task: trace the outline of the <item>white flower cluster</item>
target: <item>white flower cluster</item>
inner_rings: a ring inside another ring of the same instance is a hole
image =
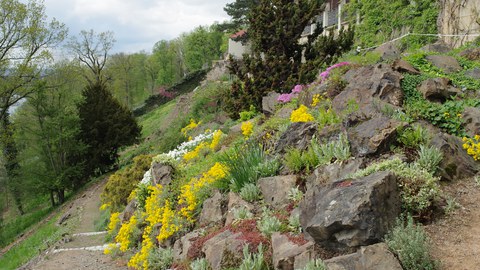
[[[176,149],[172,150],[167,153],[160,154],[160,155],[156,157],[161,160],[162,156],[168,158],[172,158],[176,160],[178,160],[183,157],[186,153],[195,147],[203,141],[209,139],[211,139],[213,135],[213,132],[209,132],[211,133],[201,134],[197,136],[193,139],[189,141],[184,142],[178,146],[177,147]]]
[[[144,175],[142,181],[141,179],[140,184],[149,185],[151,184],[152,178],[151,169],[150,169],[146,171]]]

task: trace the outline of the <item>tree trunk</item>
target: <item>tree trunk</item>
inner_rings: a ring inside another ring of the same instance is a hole
[[[57,190],[57,194],[59,202],[59,204],[63,204],[65,201],[65,190],[62,188],[61,188]]]
[[[4,158],[7,177],[7,185],[11,193],[12,193],[15,204],[20,214],[23,215],[24,213],[23,206],[21,200],[21,192],[18,187],[19,185],[14,181],[18,181],[18,174],[19,166],[17,158],[18,152],[14,139],[13,127],[9,120],[9,116],[8,112],[6,112],[1,114],[0,125],[0,146],[2,150]]]
[[[54,191],[52,190],[50,190],[50,199],[52,208],[55,207],[55,202]]]

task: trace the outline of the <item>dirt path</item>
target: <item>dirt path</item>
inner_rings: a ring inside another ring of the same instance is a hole
[[[480,265],[480,187],[475,184],[472,179],[457,182],[446,187],[445,193],[455,200],[460,206],[446,217],[426,227],[427,230],[432,240],[432,255],[441,262],[441,269],[449,269],[464,270],[479,269]]]
[[[69,209],[71,216],[67,222],[72,222],[76,223],[70,236],[66,237],[54,247],[41,256],[33,260],[28,264],[22,267],[22,269],[49,270],[61,270],[92,269],[106,270],[111,269],[115,270],[128,269],[125,261],[114,261],[109,256],[103,255],[104,233],[89,235],[95,231],[94,222],[99,216],[100,194],[106,181],[103,182],[95,185],[90,188],[81,196],[73,202],[74,207]]]

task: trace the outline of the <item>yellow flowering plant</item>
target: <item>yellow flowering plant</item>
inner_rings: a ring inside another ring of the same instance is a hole
[[[110,221],[107,227],[108,231],[109,234],[112,235],[115,233],[119,226],[121,222],[120,217],[120,213],[118,212],[113,212],[110,217]]]
[[[293,124],[293,122],[310,122],[315,120],[313,116],[309,113],[308,109],[305,105],[301,104],[299,108],[291,112],[290,120]]]
[[[480,135],[476,135],[472,138],[463,137],[463,143],[464,141],[463,147],[467,152],[467,153],[471,156],[477,161],[479,161],[480,159]]]
[[[181,129],[182,134],[186,137],[188,137],[188,132],[194,129],[200,125],[201,123],[201,121],[197,122],[196,123],[194,119],[190,119],[190,121],[188,125]]]
[[[245,139],[247,139],[252,135],[254,126],[252,122],[251,121],[247,121],[242,123],[241,128],[242,134],[244,135]]]
[[[116,237],[115,236],[115,241],[120,244],[120,248],[119,246],[120,251],[125,252],[129,247],[131,243],[131,239],[133,234],[134,229],[136,228],[137,222],[137,217],[133,214],[129,221],[123,224],[122,225]]]

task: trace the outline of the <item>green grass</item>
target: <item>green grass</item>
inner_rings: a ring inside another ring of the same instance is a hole
[[[24,264],[33,257],[39,255],[40,252],[46,249],[60,239],[62,234],[68,230],[68,227],[56,227],[55,222],[61,214],[61,213],[55,216],[48,222],[39,227],[32,235],[16,246],[11,249],[0,258],[0,269],[4,270],[17,268]]]
[[[142,127],[142,136],[145,138],[149,136],[159,129],[162,126],[169,123],[164,123],[166,119],[169,114],[174,108],[176,104],[176,100],[173,100],[161,106],[157,109],[150,112],[142,116],[138,119],[140,124]]]

